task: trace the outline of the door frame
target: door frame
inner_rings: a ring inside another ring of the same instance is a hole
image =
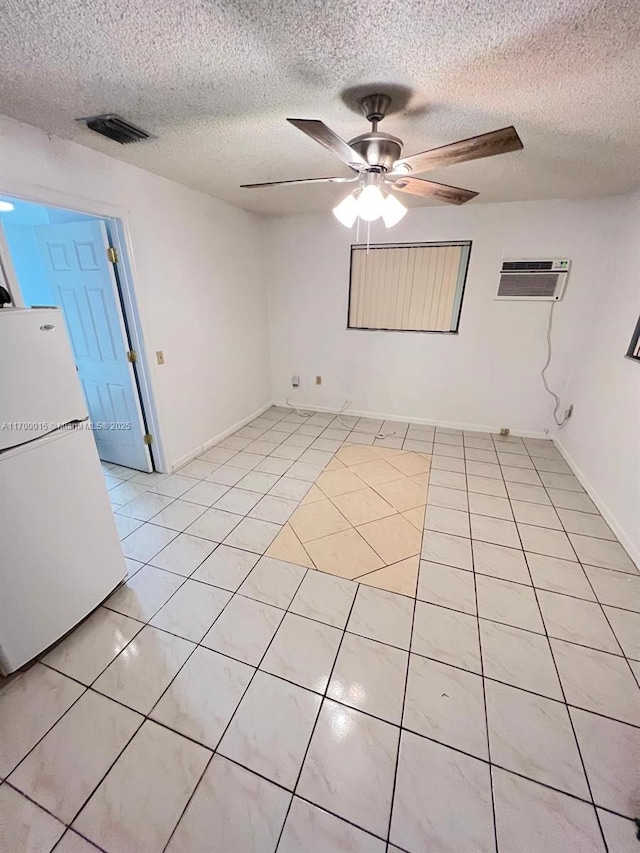
[[[119,206],[22,181],[14,184],[9,180],[0,185],[0,194],[24,202],[67,210],[76,213],[89,215],[106,221],[107,232],[118,255],[116,282],[121,299],[117,308],[128,331],[131,345],[138,357],[136,363],[137,388],[135,392],[139,394],[144,417],[153,439],[151,456],[154,470],[165,473],[169,472],[161,434],[139,308],[135,290],[135,282],[137,275],[129,219],[129,211]],[[0,229],[0,266],[8,290],[15,299],[14,304],[24,307],[24,302],[11,260],[9,248]]]

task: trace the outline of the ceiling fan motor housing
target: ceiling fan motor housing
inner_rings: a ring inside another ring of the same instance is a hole
[[[362,110],[368,121],[372,123],[372,128],[369,132],[358,136],[349,141],[349,145],[357,151],[368,163],[372,170],[385,172],[391,171],[395,162],[400,158],[402,151],[402,141],[396,137],[377,131],[378,123],[384,118],[391,103],[390,97],[385,94],[373,94],[364,98],[361,103]]]
[[[372,167],[376,167],[383,171],[391,171],[395,162],[400,159],[402,152],[402,141],[396,137],[379,131],[370,131],[349,141],[349,145],[357,151],[367,162]]]

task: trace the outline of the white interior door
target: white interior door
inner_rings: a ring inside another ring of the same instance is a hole
[[[95,220],[35,227],[45,269],[56,301],[63,311],[79,376],[85,395],[99,455],[102,460],[145,471],[152,471],[149,447],[144,443],[145,429],[133,366],[127,358],[128,344],[113,267],[107,256],[109,245],[104,221]]]

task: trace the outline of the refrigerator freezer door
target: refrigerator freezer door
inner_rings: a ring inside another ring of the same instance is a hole
[[[72,354],[61,309],[17,309],[5,308],[0,311],[0,451],[16,446],[51,432],[57,425],[87,418],[87,410]]]
[[[28,662],[71,629],[99,604],[125,576],[126,568],[96,450],[90,429],[84,425],[73,429],[62,430],[0,455],[0,654],[0,671],[6,674]]]

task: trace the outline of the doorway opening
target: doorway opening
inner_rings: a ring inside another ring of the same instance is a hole
[[[155,457],[151,423],[153,404],[140,337],[130,266],[120,220],[23,200],[2,195],[0,207],[0,263],[15,307],[58,306],[62,312],[91,422],[98,455],[102,461],[146,472],[159,469],[163,462]]]

